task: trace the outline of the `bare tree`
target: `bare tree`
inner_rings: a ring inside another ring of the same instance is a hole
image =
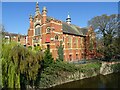
[[[88,25],[92,25],[92,26],[99,37],[100,38],[101,38],[103,42],[103,46],[102,47],[105,59],[109,59],[110,60],[111,59],[113,54],[112,53],[114,52],[111,51],[112,49],[111,50],[112,46],[113,38],[117,37],[118,35],[118,28],[119,24],[118,21],[119,23],[118,15],[114,14],[113,14],[109,16],[105,14],[101,16],[97,16],[93,18],[89,21],[88,20]]]

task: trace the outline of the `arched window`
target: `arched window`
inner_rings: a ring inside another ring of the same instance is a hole
[[[47,27],[46,29],[46,33],[50,33],[50,29],[51,31],[50,27]]]
[[[41,29],[39,25],[38,24],[35,28],[35,35],[40,35],[40,33]]]
[[[58,40],[58,35],[56,35],[55,38],[55,40]]]

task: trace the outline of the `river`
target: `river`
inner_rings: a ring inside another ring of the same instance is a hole
[[[104,75],[106,76],[100,75],[90,78],[80,80],[67,83],[61,85],[57,85],[57,86],[51,88],[99,88],[97,89],[101,88],[105,88],[103,89],[108,88],[115,88],[119,90],[120,90],[120,73],[113,73],[115,74]]]

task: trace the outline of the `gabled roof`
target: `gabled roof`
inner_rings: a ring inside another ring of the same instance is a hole
[[[80,35],[85,36],[88,31],[88,28],[81,28],[78,26],[72,24],[68,24],[68,23],[62,21],[62,25],[63,33],[71,34],[76,35]],[[47,20],[47,21],[51,21],[49,20],[53,17],[49,17],[48,15]],[[54,18],[56,21],[57,19]]]
[[[81,28],[75,25],[71,24],[67,24],[66,22],[62,22],[62,25],[63,33],[73,34],[76,35],[80,35],[85,36],[88,30],[87,28]]]
[[[19,35],[25,37],[27,35],[18,34],[6,32],[4,32],[4,35],[7,36],[18,36]]]

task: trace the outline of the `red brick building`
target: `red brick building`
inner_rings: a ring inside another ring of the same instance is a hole
[[[50,48],[50,52],[52,53],[54,59],[56,59],[58,56],[57,52],[57,48],[60,44],[61,41],[64,48],[64,60],[67,61],[76,61],[81,60],[85,58],[87,59],[94,58],[95,56],[95,51],[96,47],[95,42],[95,34],[92,27],[81,28],[78,26],[71,24],[71,19],[69,15],[68,16],[66,20],[66,22],[64,22],[60,20],[55,19],[48,16],[47,15],[47,8],[43,6],[42,13],[40,13],[39,8],[38,2],[37,4],[36,2],[36,7],[35,16],[30,15],[29,22],[30,20],[30,26],[28,30],[27,45],[30,46],[34,47],[35,45],[39,45],[44,51],[46,48]]]
[[[14,42],[22,44],[20,45],[25,45],[26,47],[27,41],[26,37],[28,37],[26,35],[18,34],[6,32],[5,31],[3,35],[6,42],[7,43],[12,42],[10,41]]]

